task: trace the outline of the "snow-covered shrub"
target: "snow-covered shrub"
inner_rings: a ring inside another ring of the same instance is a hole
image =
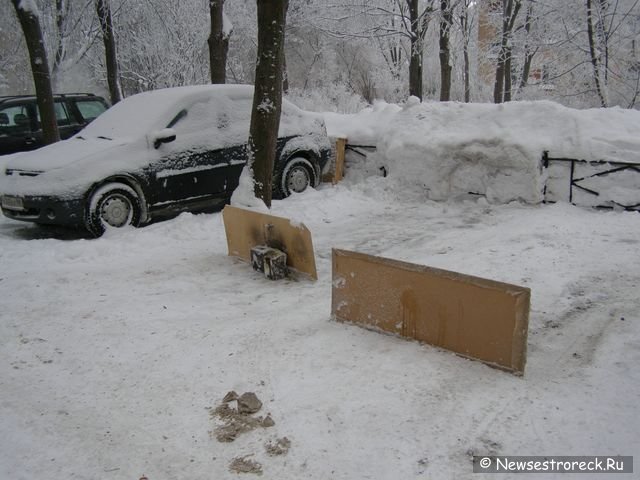
[[[346,113],[348,114],[358,112],[365,108],[368,104],[361,96],[349,91],[344,84],[332,83],[324,86],[305,90],[297,88],[292,88],[286,96],[287,99],[301,108],[309,111]]]

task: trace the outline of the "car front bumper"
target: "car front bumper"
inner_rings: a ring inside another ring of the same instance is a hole
[[[43,224],[73,226],[84,226],[85,204],[84,199],[66,199],[49,196],[27,196],[3,195],[0,200],[2,207],[2,213],[7,217],[11,219]]]

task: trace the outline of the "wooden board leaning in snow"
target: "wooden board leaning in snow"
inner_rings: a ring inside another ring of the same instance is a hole
[[[251,261],[251,248],[260,245],[265,245],[282,251],[287,254],[287,267],[317,280],[317,273],[311,233],[304,224],[280,217],[227,205],[223,211],[223,215],[229,255],[239,258],[247,262]]]
[[[339,321],[352,323],[413,339],[450,350],[458,354],[519,375],[524,374],[530,302],[530,289],[522,287],[419,265],[352,252],[333,249],[332,316]]]

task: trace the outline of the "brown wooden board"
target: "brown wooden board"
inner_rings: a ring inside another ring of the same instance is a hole
[[[336,141],[335,169],[333,181],[333,185],[339,182],[344,178],[345,160],[345,151],[347,142],[347,138],[338,138]]]
[[[307,227],[300,223],[294,223],[287,219],[227,205],[223,211],[223,217],[225,228],[229,255],[240,258],[249,263],[251,262],[251,248],[260,245],[265,245],[282,251],[287,254],[287,266],[316,280],[317,274],[311,234]]]
[[[530,289],[444,270],[342,250],[333,250],[332,316],[339,321],[348,322],[410,338],[450,350],[456,353],[520,375],[524,373],[530,303]]]

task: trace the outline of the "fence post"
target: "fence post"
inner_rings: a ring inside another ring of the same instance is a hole
[[[346,146],[347,142],[347,138],[341,137],[336,140],[336,156],[335,171],[333,181],[334,185],[343,179],[344,175],[345,151]]]

